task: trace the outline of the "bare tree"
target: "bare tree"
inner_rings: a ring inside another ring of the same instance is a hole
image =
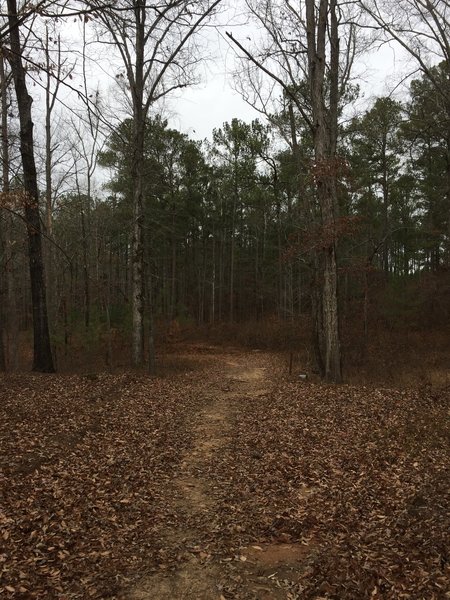
[[[293,105],[312,135],[314,146],[314,160],[310,170],[315,186],[315,194],[319,209],[321,232],[313,253],[314,281],[311,292],[314,327],[314,344],[318,368],[327,381],[339,382],[342,378],[338,312],[337,231],[338,210],[337,191],[339,160],[337,152],[339,111],[349,80],[356,49],[354,24],[349,23],[346,4],[335,0],[306,0],[300,7],[287,0],[265,0],[261,2],[247,0],[247,6],[266,34],[262,47],[249,49],[230,33],[226,34],[240,50],[247,61],[281,87],[291,104],[291,133],[294,156],[299,155],[296,128],[292,113]],[[259,101],[266,102],[262,95],[260,86],[253,84],[252,95]],[[313,206],[306,205],[304,212],[312,216]]]
[[[100,95],[98,90],[94,93],[95,99],[93,106],[93,110],[89,110],[77,119],[71,119],[74,140],[72,146],[72,152],[74,159],[74,166],[75,188],[79,199],[80,207],[80,216],[82,239],[83,272],[84,292],[84,318],[86,330],[90,327],[91,299],[91,275],[90,270],[91,254],[90,250],[91,245],[91,213],[93,201],[93,193],[94,175],[97,165],[98,154],[101,150],[105,138],[101,135],[100,122],[98,116],[101,108]],[[98,285],[98,258],[96,258],[95,269],[96,279]],[[85,86],[87,80],[84,76]]]
[[[4,195],[4,200],[1,205],[1,257],[0,264],[1,274],[0,279],[1,297],[1,321],[0,328],[3,334],[5,368],[15,370],[18,365],[18,339],[16,285],[14,275],[14,266],[15,262],[14,249],[15,243],[13,234],[14,214],[9,210],[10,198],[10,178],[15,175],[15,170],[18,166],[15,154],[11,149],[15,149],[17,136],[11,126],[10,117],[13,102],[11,73],[8,68],[4,50],[3,49],[0,61],[1,118],[1,145],[2,167],[2,191]]]
[[[20,148],[22,161],[24,188],[24,206],[27,228],[30,276],[33,313],[34,352],[33,357],[33,370],[44,372],[54,372],[54,367],[49,332],[42,241],[41,223],[39,209],[39,196],[34,149],[33,124],[31,109],[32,99],[28,91],[25,68],[22,57],[22,46],[20,38],[20,30],[21,16],[18,12],[16,0],[7,0],[10,48],[8,50],[8,57],[13,77],[20,121]]]
[[[120,53],[123,69],[117,75],[117,80],[127,82],[123,88],[128,93],[133,121],[132,165],[133,205],[132,272],[132,355],[134,365],[143,364],[144,334],[144,193],[144,149],[146,122],[152,105],[159,99],[177,89],[185,87],[194,81],[194,68],[201,58],[191,43],[194,35],[214,12],[221,0],[204,0],[194,4],[186,0],[160,0],[156,3],[145,0],[120,0],[111,8],[102,8],[96,15],[109,33],[111,41]],[[150,347],[150,356],[154,350]],[[151,355],[149,365],[153,363]]]
[[[43,24],[42,48],[36,48],[44,55],[43,70],[39,69],[33,79],[44,88],[45,108],[45,120],[44,124],[45,144],[43,161],[44,165],[45,179],[42,183],[45,187],[45,230],[46,242],[44,246],[46,268],[47,298],[50,323],[50,327],[56,327],[58,315],[58,272],[56,268],[56,260],[53,227],[54,211],[57,199],[71,175],[70,153],[68,151],[67,132],[61,122],[61,115],[56,113],[57,100],[62,86],[71,79],[75,63],[63,54],[61,35],[54,21],[49,20]]]
[[[75,185],[80,205],[80,216],[82,237],[83,259],[84,299],[85,300],[84,313],[85,327],[89,329],[90,323],[91,286],[90,281],[91,276],[90,269],[90,258],[91,216],[94,176],[97,167],[98,155],[102,148],[105,139],[101,129],[101,115],[103,107],[100,92],[98,88],[94,91],[89,88],[87,70],[87,34],[86,20],[82,27],[82,48],[81,52],[82,72],[82,84],[83,88],[82,101],[86,106],[86,110],[78,113],[77,117],[71,118],[71,122],[73,134],[73,141],[71,149],[74,160],[75,170]],[[98,285],[98,262],[96,258],[96,277]]]
[[[46,234],[51,237],[53,228],[52,220],[55,197],[55,190],[54,171],[57,164],[61,164],[60,156],[55,160],[55,154],[62,145],[64,146],[62,136],[55,138],[54,132],[55,124],[55,107],[60,89],[72,76],[75,64],[68,61],[67,57],[63,59],[61,44],[61,36],[52,23],[45,23],[45,32],[43,42],[43,50],[45,59],[44,74],[45,81],[44,85],[45,93],[45,211]],[[65,146],[60,154],[68,154]],[[70,172],[70,167],[66,170]]]
[[[450,104],[448,91],[437,78],[432,66],[444,60],[447,70],[450,74],[450,5],[448,0],[397,0],[393,2],[389,0],[359,0],[359,4],[372,19],[370,26],[382,31],[385,35],[386,40],[395,40],[415,61],[417,66],[435,87],[437,93],[443,96],[446,103]]]
[[[7,274],[8,266],[6,257],[8,240],[6,239],[5,230],[3,223],[3,214],[0,214],[0,371],[5,371],[7,365],[5,339],[6,337],[6,309],[8,293],[8,281]],[[2,150],[2,174],[3,192],[9,193],[9,158],[8,125],[7,110],[8,106],[7,99],[7,80],[5,68],[5,60],[3,50],[0,57],[1,126]]]

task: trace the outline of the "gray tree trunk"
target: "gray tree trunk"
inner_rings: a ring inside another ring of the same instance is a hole
[[[7,332],[6,317],[8,313],[7,307],[8,303],[8,289],[7,285],[8,279],[7,275],[8,265],[6,258],[8,241],[6,238],[6,232],[3,223],[3,215],[0,213],[0,371],[5,371],[7,367],[7,357],[6,336]],[[0,56],[1,109],[2,164],[3,192],[9,192],[9,158],[8,135],[7,108],[7,86],[3,52]]]
[[[5,319],[7,292],[5,284],[6,279],[5,274],[5,245],[3,231],[2,215],[0,213],[0,371],[6,371],[6,355],[5,340],[6,334]]]
[[[132,171],[133,193],[133,220],[132,253],[131,259],[132,265],[132,358],[134,366],[143,365],[144,339],[144,255],[143,232],[144,223],[143,198],[144,144],[145,123],[144,98],[144,82],[145,22],[146,12],[145,7],[136,7],[135,14],[135,71],[134,76],[135,84],[132,90],[133,102],[133,166]]]
[[[322,217],[322,248],[318,263],[322,266],[322,281],[318,281],[321,291],[320,305],[313,308],[315,323],[315,337],[318,348],[318,365],[327,381],[338,382],[342,380],[338,309],[338,280],[335,223],[338,215],[337,188],[337,171],[336,158],[338,101],[339,55],[338,27],[336,13],[336,0],[320,0],[317,16],[314,0],[306,0],[308,66],[313,122],[312,128],[315,158],[315,171],[316,191]],[[330,39],[329,107],[326,106],[326,45],[328,34]]]

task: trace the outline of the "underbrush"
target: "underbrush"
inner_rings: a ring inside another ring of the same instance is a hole
[[[403,325],[398,321],[394,324],[373,317],[365,334],[362,320],[348,317],[341,322],[341,343],[344,381],[351,383],[364,383],[402,387],[417,387],[444,388],[450,386],[450,327],[447,323],[424,327]],[[182,324],[177,321],[157,323],[155,344],[156,352],[156,374],[163,375],[194,368],[193,354],[199,354],[202,346],[222,348],[236,347],[246,350],[259,350],[280,353],[288,370],[291,363],[294,373],[305,373],[312,377],[316,366],[311,348],[312,328],[310,317],[305,316],[294,321],[279,320],[274,317],[261,321],[248,321],[240,323],[218,323],[214,325],[195,326],[191,324]],[[94,326],[88,330],[81,328],[74,330],[67,345],[59,337],[54,345],[57,368],[61,373],[77,373],[106,371],[121,372],[132,369],[129,333],[116,328],[105,329],[99,326]],[[20,352],[19,370],[29,370],[31,366],[31,336],[25,333],[19,338]],[[192,355],[186,360],[186,354]]]

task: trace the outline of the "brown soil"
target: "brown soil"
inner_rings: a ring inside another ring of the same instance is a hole
[[[227,356],[221,363],[223,367],[222,377],[219,382],[213,382],[210,391],[208,404],[199,414],[194,427],[194,444],[184,457],[179,474],[174,482],[178,492],[176,501],[177,509],[187,516],[183,521],[187,525],[167,534],[167,544],[179,544],[182,540],[183,546],[191,549],[190,559],[175,573],[158,573],[143,579],[125,596],[131,600],[225,600],[226,581],[231,579],[239,583],[241,597],[257,598],[263,600],[286,598],[286,591],[280,591],[280,581],[295,580],[313,549],[313,544],[278,543],[254,545],[242,548],[234,558],[220,557],[214,561],[207,551],[196,545],[205,530],[216,531],[219,520],[214,499],[215,481],[210,475],[205,476],[205,467],[226,442],[239,403],[255,401],[269,392],[271,384],[266,375],[266,367],[262,365],[255,366],[249,362],[264,362],[264,357],[253,355],[241,355],[238,360]],[[202,353],[215,354],[210,347],[202,349]],[[197,522],[201,531],[187,524]],[[305,489],[301,494],[306,498],[310,491]],[[214,467],[208,473],[214,472]]]
[[[426,378],[416,390],[351,385],[329,386],[298,378],[299,363],[288,376],[289,360],[273,353],[178,343],[159,359],[159,376],[154,378],[136,372],[65,375],[6,374],[0,377],[0,597],[30,600],[151,600],[318,600],[325,597],[346,600],[396,600],[400,598],[445,600],[448,587],[448,424],[449,390],[439,390]]]

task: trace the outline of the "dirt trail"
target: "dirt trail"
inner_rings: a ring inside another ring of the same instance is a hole
[[[144,579],[125,597],[135,600],[224,600],[229,597],[226,591],[227,568],[231,564],[215,560],[199,542],[205,532],[219,531],[220,519],[215,502],[215,489],[214,470],[205,471],[205,467],[228,441],[232,424],[241,403],[269,393],[271,385],[260,357],[255,354],[254,358],[227,356],[223,357],[223,376],[219,383],[213,381],[204,406],[198,414],[194,427],[192,447],[181,462],[179,474],[174,482],[175,494],[174,502],[175,511],[184,515],[182,528],[167,532],[166,544],[174,544],[183,549],[183,560],[177,572],[171,573],[162,572]],[[285,594],[275,589],[276,579],[266,579],[274,576],[273,569],[290,568],[305,557],[305,547],[289,544],[266,545],[244,548],[245,555],[240,557],[243,562],[238,565],[239,574],[233,578],[251,589],[248,595],[238,596],[265,600],[286,598]]]
[[[447,520],[449,501],[446,475],[448,462],[448,390],[429,389],[425,384],[416,390],[354,385],[330,386],[289,377],[287,355],[183,341],[171,344],[158,358],[158,378],[136,372],[58,375],[11,373],[0,377],[1,431],[0,598],[138,600],[317,600],[321,598],[396,600],[412,589],[418,598],[442,598],[448,584]]]

